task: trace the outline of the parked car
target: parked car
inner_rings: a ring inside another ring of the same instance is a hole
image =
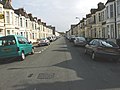
[[[53,40],[53,38],[51,37],[47,37],[47,38],[51,43]]]
[[[50,41],[46,38],[43,38],[39,40],[38,46],[50,45]]]
[[[73,36],[72,34],[69,38],[70,43],[71,42],[74,42],[75,38],[74,34]]]
[[[104,58],[111,59],[117,61],[119,59],[120,55],[119,46],[113,42],[111,41],[97,39],[93,39],[90,43],[85,46],[86,47],[85,52],[86,54],[90,54],[92,59],[95,60],[97,59],[95,58]]]
[[[74,45],[77,46],[85,46],[87,43],[86,39],[83,37],[76,37],[74,41]]]
[[[53,41],[55,41],[57,39],[55,35],[52,36]]]
[[[29,42],[28,41],[25,37],[16,35],[7,35],[9,36],[0,37],[0,59],[13,58],[19,58],[20,60],[24,60],[26,55],[30,53],[33,54],[34,54],[34,49],[31,43]]]

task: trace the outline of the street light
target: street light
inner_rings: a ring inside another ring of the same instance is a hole
[[[77,36],[79,36],[79,29],[80,29],[78,25],[78,30],[76,32]],[[77,24],[80,24],[80,18],[78,17],[75,18],[79,20],[79,23]]]
[[[80,23],[80,18],[78,17],[75,18],[79,20]]]

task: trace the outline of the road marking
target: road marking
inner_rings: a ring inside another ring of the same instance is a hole
[[[39,53],[39,54],[46,50],[48,47],[47,47],[45,48],[44,48],[40,51],[35,52],[35,53]],[[36,49],[37,49],[37,48],[36,47]]]
[[[66,45],[64,45],[64,47],[69,47]]]
[[[34,90],[37,90],[35,87]]]
[[[37,53],[39,53],[40,55],[41,51],[38,52],[34,52]]]
[[[47,48],[44,48],[45,51]]]

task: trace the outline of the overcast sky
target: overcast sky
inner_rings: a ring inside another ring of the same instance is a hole
[[[76,16],[80,18],[81,20],[84,16],[85,18],[85,15],[90,13],[90,9],[93,8],[97,8],[97,4],[100,2],[106,3],[107,0],[12,0],[13,7],[16,8],[24,8],[28,13],[32,13],[34,17],[36,16],[42,20],[42,21],[47,23],[47,25],[51,25],[55,26],[57,31],[65,31],[69,29],[71,24],[75,24],[79,22],[79,20],[74,18],[76,17]]]

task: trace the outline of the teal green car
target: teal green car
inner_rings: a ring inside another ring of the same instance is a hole
[[[32,54],[34,54],[34,49],[31,43],[29,42],[28,41],[25,37],[16,35],[10,35],[6,36],[0,37],[0,57],[1,61],[3,59],[10,58],[14,58],[12,59],[17,58],[21,59],[19,60],[24,60],[26,56],[27,55],[31,53]]]

